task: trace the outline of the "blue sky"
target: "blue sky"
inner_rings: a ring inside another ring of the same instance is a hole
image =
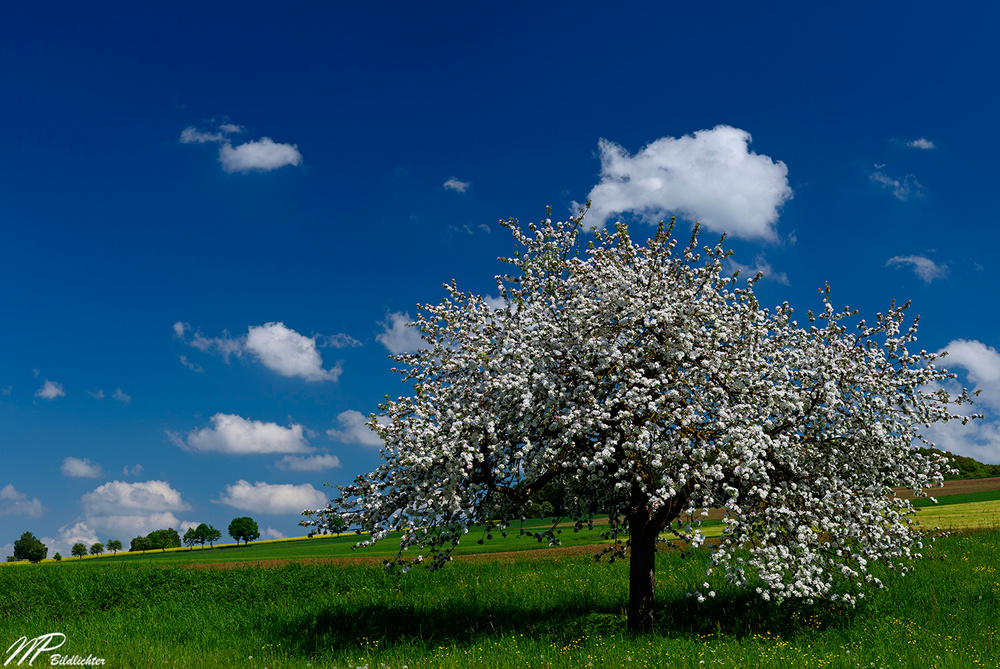
[[[671,213],[704,222],[707,241],[728,230],[737,265],[766,272],[757,292],[765,305],[788,301],[802,312],[820,304],[817,289],[829,280],[835,300],[871,316],[894,300],[912,300],[926,350],[949,349],[961,384],[980,388],[985,420],[963,430],[951,425],[933,435],[945,448],[1000,463],[1000,339],[996,309],[998,140],[989,130],[1000,116],[1000,60],[993,32],[1000,10],[989,5],[869,2],[823,7],[808,3],[634,3],[612,10],[604,3],[295,3],[52,3],[5,7],[0,25],[0,270],[3,280],[0,374],[0,557],[28,530],[65,555],[74,541],[129,540],[154,529],[207,522],[224,531],[234,516],[254,516],[266,537],[301,536],[298,511],[328,497],[323,482],[344,483],[378,463],[378,442],[359,423],[386,396],[406,393],[386,356],[411,344],[403,324],[419,302],[436,302],[451,278],[465,289],[489,294],[511,242],[498,219],[538,220],[548,204],[559,218],[593,196],[593,222],[631,219],[635,236]]]

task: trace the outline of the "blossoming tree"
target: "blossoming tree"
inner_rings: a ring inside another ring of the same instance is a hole
[[[904,328],[906,307],[893,306],[871,324],[846,325],[855,312],[834,310],[826,287],[821,310],[800,327],[787,304],[770,311],[759,306],[750,281],[725,275],[723,244],[699,249],[697,225],[688,245],[681,247],[664,224],[644,246],[633,242],[626,226],[599,232],[584,246],[581,216],[560,224],[547,219],[523,232],[512,220],[504,223],[523,250],[507,260],[512,270],[496,280],[502,302],[462,291],[452,281],[441,304],[421,306],[416,323],[428,348],[394,357],[414,394],[386,402],[369,424],[383,439],[383,465],[342,488],[340,497],[302,522],[322,531],[341,521],[370,533],[363,546],[401,530],[401,550],[393,564],[406,568],[423,558],[403,559],[405,549],[420,548],[440,567],[474,524],[481,524],[486,538],[525,517],[527,507],[546,485],[561,485],[577,529],[594,523],[594,513],[608,513],[611,560],[628,554],[630,565],[629,628],[637,632],[652,627],[656,549],[669,531],[696,547],[704,542],[695,521],[710,508],[724,508],[725,534],[712,548],[714,565],[736,584],[756,583],[763,598],[833,598],[853,602],[863,581],[872,581],[867,562],[908,556],[917,536],[904,517],[913,512],[908,502],[891,496],[889,486],[907,486],[918,492],[941,480],[944,462],[919,454],[910,444],[921,439],[918,428],[936,421],[973,418],[953,413],[953,407],[971,401],[966,391],[953,398],[939,383],[953,376],[934,365],[936,354],[912,351],[917,323]],[[554,528],[535,537],[559,543]]]

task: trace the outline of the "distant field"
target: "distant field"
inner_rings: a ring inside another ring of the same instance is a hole
[[[62,563],[105,564],[109,562],[158,565],[181,564],[202,565],[244,563],[274,565],[289,561],[320,561],[334,559],[380,562],[396,555],[398,544],[390,538],[373,546],[357,550],[352,547],[362,538],[352,533],[336,536],[318,536],[253,542],[248,546],[232,544],[218,544],[214,547],[179,548],[141,553],[119,552],[116,557],[109,554],[79,558],[64,558]],[[947,481],[944,486],[930,491],[937,500],[937,504],[926,498],[912,500],[913,505],[920,508],[916,520],[927,528],[960,529],[1000,527],[1000,477],[984,479]],[[547,544],[519,534],[518,526],[509,530],[506,539],[498,534],[481,545],[476,542],[484,535],[473,530],[453,554],[457,558],[500,553],[523,553],[527,551],[550,550]],[[571,523],[562,524],[560,536],[563,551],[573,554],[595,551],[609,542],[600,537],[604,520],[598,518],[594,529],[574,533]],[[709,539],[722,535],[721,511],[713,510],[700,528]],[[533,520],[524,522],[523,528],[530,533],[550,528],[550,521]],[[896,495],[907,499],[908,492],[899,488]],[[56,564],[50,558],[43,564]]]

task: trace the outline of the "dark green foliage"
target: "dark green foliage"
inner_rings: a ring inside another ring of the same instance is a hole
[[[81,558],[86,555],[88,550],[86,545],[81,542],[76,542],[72,547],[71,551],[73,556],[76,556]]]
[[[162,550],[169,548],[181,547],[182,544],[180,536],[176,530],[171,528],[157,530],[148,534],[147,537],[150,543],[150,548]]]
[[[249,517],[240,517],[232,520],[228,528],[229,535],[237,541],[243,540],[245,545],[254,540],[258,539],[260,535],[259,529],[256,521]]]
[[[131,541],[130,548],[130,552],[140,552],[145,553],[146,550],[150,550],[152,547],[148,537],[142,536],[137,536]]]
[[[943,454],[951,459],[950,466],[958,470],[958,474],[945,474],[945,480],[961,480],[996,477],[1000,477],[1000,464],[984,464],[970,457],[957,455],[947,452]],[[939,450],[922,447],[917,450],[926,455],[943,453]]]
[[[54,555],[53,559],[58,562],[62,560],[62,557],[60,553],[58,552]]]
[[[97,543],[92,544],[89,550],[91,555],[98,555],[104,552],[104,544],[100,542],[95,542]]]
[[[107,550],[111,551],[115,556],[117,552],[123,548],[121,541],[116,539],[108,540],[107,546]]]
[[[205,541],[209,542],[210,546],[214,547],[214,542],[222,538],[222,532],[213,526],[202,523],[197,529],[203,546]]]
[[[188,547],[198,544],[202,546],[207,542],[214,547],[214,542],[222,537],[222,533],[214,527],[201,522],[197,527],[188,529],[184,536],[184,542]]]
[[[37,563],[44,559],[47,555],[48,548],[30,532],[25,532],[14,544],[13,557],[15,561],[27,560],[33,563]]]

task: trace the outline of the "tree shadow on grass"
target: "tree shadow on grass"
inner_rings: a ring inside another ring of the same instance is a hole
[[[311,654],[321,649],[356,649],[360,643],[375,640],[387,645],[399,643],[433,646],[473,644],[486,638],[520,634],[566,643],[578,638],[627,634],[624,602],[615,606],[601,606],[581,599],[563,601],[558,607],[507,606],[485,608],[472,602],[452,601],[438,608],[418,607],[404,603],[363,606],[341,606],[336,604],[275,622],[273,633],[282,643],[297,647],[302,653]],[[657,626],[649,634],[670,637],[706,638],[722,636],[740,638],[756,636],[787,639],[837,625],[849,624],[857,612],[827,603],[810,606],[798,603],[777,604],[765,602],[751,593],[732,593],[700,602],[684,596],[657,601]]]

